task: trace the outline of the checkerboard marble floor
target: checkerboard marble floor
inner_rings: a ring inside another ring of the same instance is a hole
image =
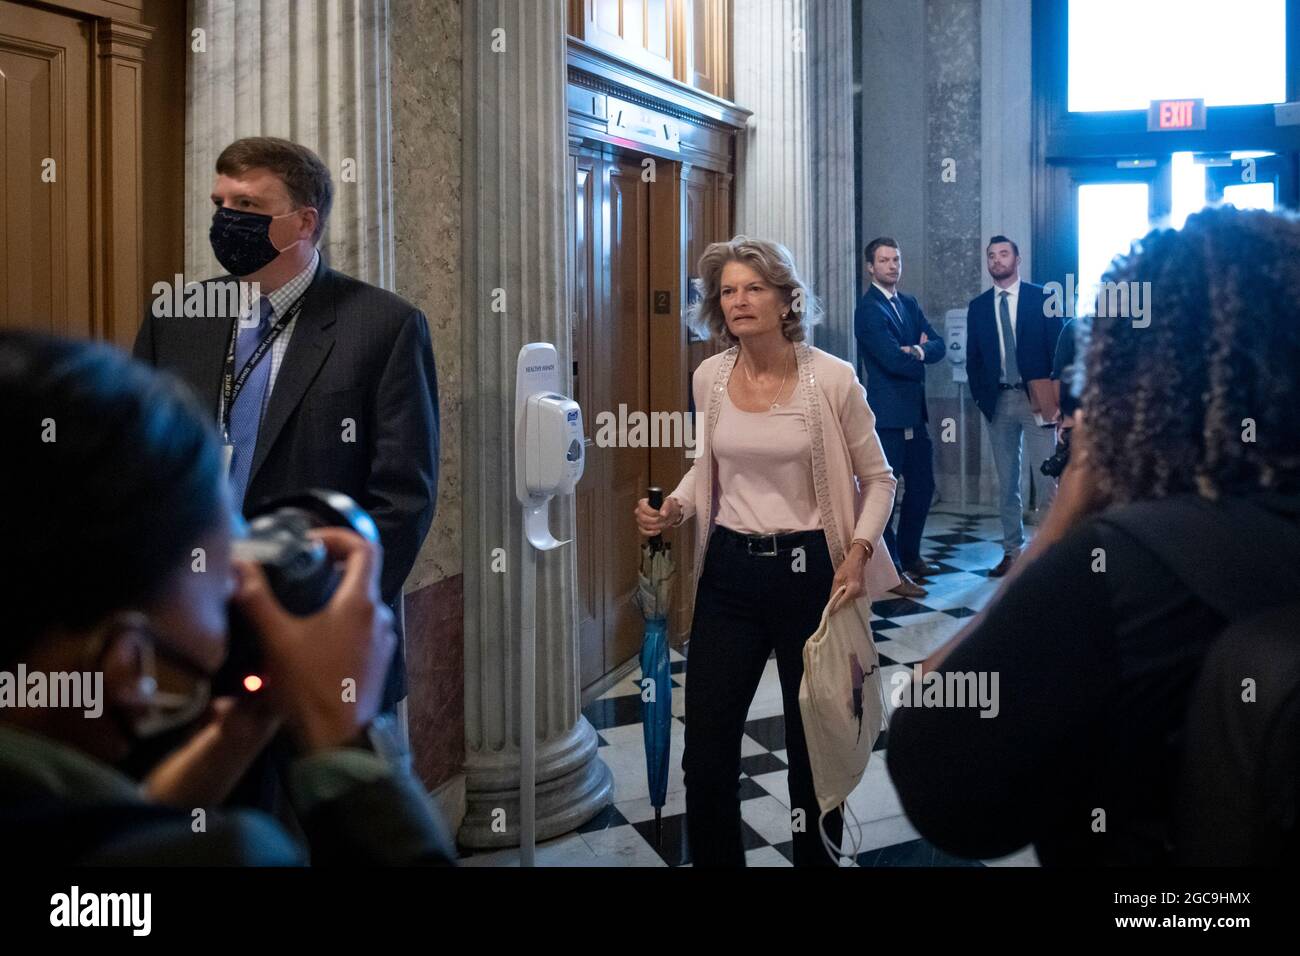
[[[653,810],[649,798],[640,713],[639,669],[583,709],[600,736],[599,754],[614,775],[614,803],[578,831],[538,845],[537,863],[544,866],[690,866],[685,834],[685,797],[681,759],[684,737],[684,687],[687,676],[686,658],[673,650],[673,711],[669,780],[660,841],[656,842]],[[924,583],[930,594],[917,600],[898,598],[874,602],[872,623],[886,689],[892,675],[922,660],[963,626],[963,619],[976,614],[997,587],[986,573],[1002,556],[1000,525],[995,515],[943,511],[930,513],[922,548],[923,555],[943,569]],[[749,711],[742,747],[740,798],[747,863],[751,866],[790,866],[792,856],[783,711],[775,658],[771,658]],[[862,780],[847,802],[858,820],[859,866],[1037,866],[1032,847],[1000,860],[977,862],[953,858],[925,841],[907,821],[885,767],[888,732],[882,733]],[[463,863],[472,866],[517,866],[517,849],[470,855]]]

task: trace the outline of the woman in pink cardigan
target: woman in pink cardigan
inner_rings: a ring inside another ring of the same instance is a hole
[[[849,599],[882,594],[899,582],[880,537],[892,507],[895,482],[876,435],[873,415],[851,365],[804,342],[816,306],[786,249],[778,244],[742,237],[709,246],[698,264],[702,294],[693,322],[732,347],[701,362],[692,379],[696,409],[703,419],[696,462],[658,512],[642,498],[635,512],[641,534],[656,535],[696,514],[695,599],[686,688],[686,745],[684,755],[688,831],[694,864],[744,866],[738,786],[743,725],[769,655],[775,649],[783,698],[795,865],[834,865],[817,834],[819,816],[798,701],[804,641],[817,629],[824,606],[842,585]],[[838,844],[843,822],[836,812],[826,818],[827,833]]]

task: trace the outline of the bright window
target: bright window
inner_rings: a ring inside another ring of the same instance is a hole
[[[1223,199],[1224,204],[1231,204],[1240,209],[1258,209],[1273,211],[1275,207],[1275,187],[1273,182],[1258,182],[1254,183],[1230,185],[1224,188]]]
[[[1079,254],[1076,315],[1094,315],[1096,297],[1101,278],[1115,257],[1128,252],[1132,242],[1149,232],[1149,186],[1145,183],[1097,183],[1080,185],[1078,191],[1078,246]]]
[[[1278,103],[1286,100],[1286,0],[1070,0],[1068,17],[1069,45],[1068,109],[1072,112],[1086,112],[1146,109],[1152,99],[1203,98],[1208,106]]]

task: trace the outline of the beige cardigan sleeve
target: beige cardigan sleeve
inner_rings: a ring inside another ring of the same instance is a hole
[[[852,540],[862,539],[874,544],[879,541],[893,508],[894,495],[897,482],[885,457],[875,429],[875,416],[867,402],[864,387],[853,374],[844,394],[839,412],[841,425],[858,485],[857,514]]]
[[[682,515],[679,525],[694,515],[697,510],[695,493],[698,464],[698,457],[675,489],[667,496],[678,499],[682,507]],[[692,388],[694,393],[696,412],[696,420],[693,432],[695,439],[695,447],[697,451],[702,450],[704,423],[701,422],[705,405],[701,393],[702,389],[707,395],[708,383],[703,381],[702,373],[706,363],[702,363],[696,369],[693,375]]]
[[[695,514],[696,510],[695,496],[694,492],[697,464],[693,464],[679,484],[668,496],[678,500],[682,508],[682,517],[679,523],[683,523]]]

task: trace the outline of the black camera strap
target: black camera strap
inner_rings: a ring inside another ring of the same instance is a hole
[[[302,310],[306,296],[305,290],[280,317],[254,351],[239,373],[235,375],[235,359],[240,329],[239,318],[234,321],[223,368],[221,406],[219,417],[223,441],[229,444],[229,426],[233,406],[251,373],[271,348],[275,341],[298,316]]]

